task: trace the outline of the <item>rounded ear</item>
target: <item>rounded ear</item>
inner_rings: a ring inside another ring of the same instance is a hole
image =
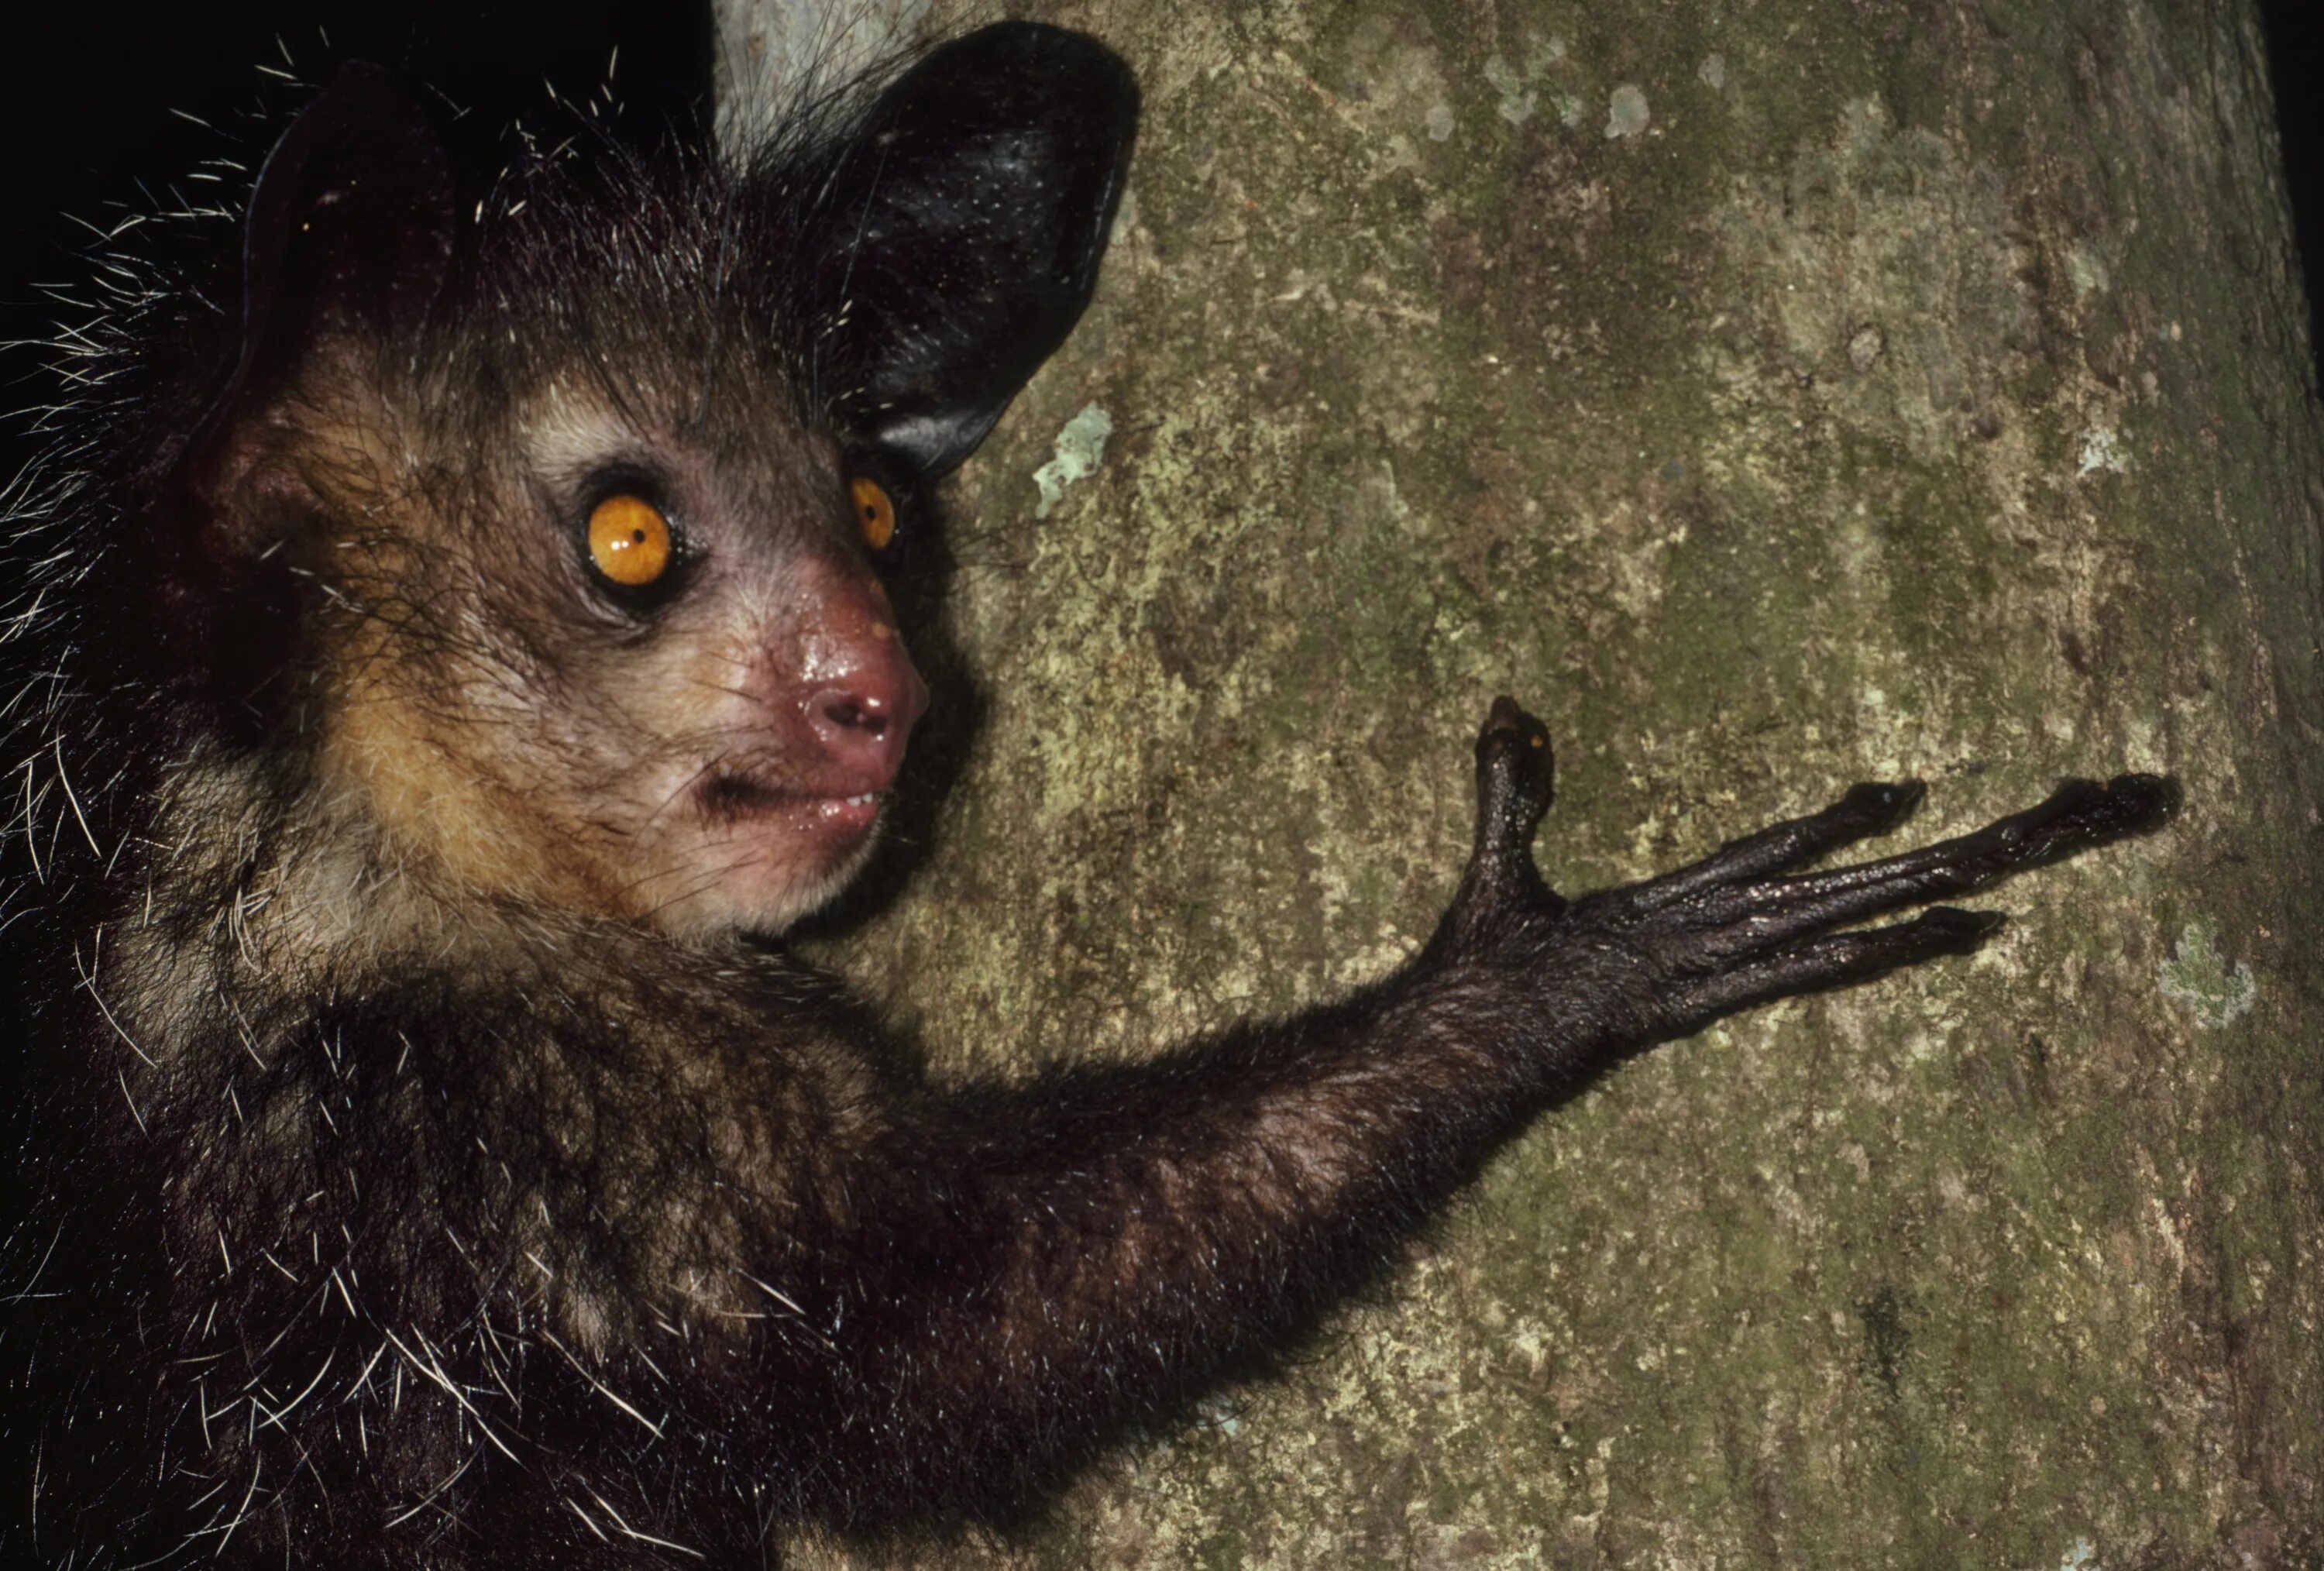
[[[429,124],[387,70],[366,62],[345,64],[274,144],[262,167],[244,224],[240,323],[234,365],[191,435],[175,467],[202,485],[201,470],[242,420],[323,347],[343,338],[378,338],[410,329],[425,318],[446,276],[454,238],[454,198],[445,154]]]
[[[1006,23],[982,29],[937,48],[888,87],[831,164],[805,241],[807,319],[818,384],[830,391],[831,414],[841,432],[929,479],[948,472],[975,449],[1029,375],[1062,343],[1090,300],[1135,134],[1139,98],[1133,78],[1119,56],[1085,36],[1033,23]]]

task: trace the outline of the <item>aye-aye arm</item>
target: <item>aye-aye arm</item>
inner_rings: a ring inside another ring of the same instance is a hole
[[[1540,723],[1501,698],[1478,739],[1479,818],[1472,859],[1452,906],[1427,947],[1393,979],[1275,1027],[1241,1029],[1147,1066],[1081,1073],[905,1123],[891,1150],[864,1161],[862,1215],[884,1232],[878,1247],[844,1251],[860,1274],[835,1289],[834,1350],[851,1391],[823,1460],[844,1486],[851,1452],[924,1499],[1004,1496],[1281,1336],[1379,1264],[1502,1141],[1562,1094],[1618,1058],[1760,1002],[1863,980],[1982,943],[2001,918],[1941,906],[1894,925],[1840,931],[1845,925],[1959,893],[2163,823],[2177,802],[2171,784],[2152,775],[2065,783],[2044,803],[1972,834],[1880,861],[1816,873],[1788,871],[1901,823],[1921,798],[1918,785],[1858,785],[1825,811],[1764,829],[1681,871],[1568,903],[1543,884],[1528,846],[1551,797],[1551,754]]]

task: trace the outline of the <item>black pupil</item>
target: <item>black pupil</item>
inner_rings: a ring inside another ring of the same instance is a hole
[[[632,531],[632,543],[637,544],[642,544],[646,539],[646,532],[641,529],[637,529]]]

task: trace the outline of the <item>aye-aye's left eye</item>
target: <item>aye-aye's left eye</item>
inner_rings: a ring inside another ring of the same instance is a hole
[[[622,493],[604,497],[591,511],[587,525],[587,543],[592,566],[611,584],[627,589],[643,588],[663,578],[675,556],[674,538],[668,518],[650,503],[632,494]]]

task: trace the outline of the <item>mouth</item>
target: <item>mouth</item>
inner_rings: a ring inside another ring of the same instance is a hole
[[[697,790],[697,799],[706,818],[715,822],[736,825],[772,818],[787,819],[807,830],[852,837],[869,831],[879,817],[886,792],[877,790],[851,792],[775,785],[745,774],[722,773],[707,778]]]

